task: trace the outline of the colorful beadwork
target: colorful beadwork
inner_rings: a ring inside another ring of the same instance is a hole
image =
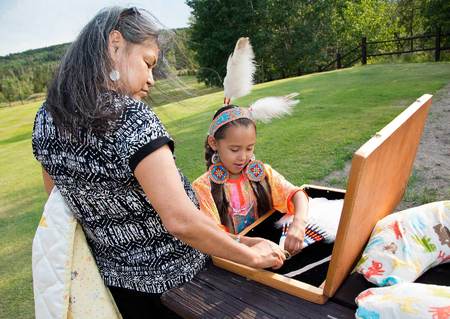
[[[218,163],[210,166],[209,171],[209,177],[211,181],[217,184],[224,184],[228,179],[229,175],[227,170],[223,165],[221,162]]]
[[[263,180],[265,177],[265,173],[264,166],[263,162],[262,162],[258,160],[253,160],[255,161],[252,161],[246,166],[245,173],[247,175],[248,179],[255,182],[259,182]]]
[[[233,107],[235,108],[228,109],[224,111],[212,121],[208,133],[210,136],[214,136],[215,132],[221,127],[226,124],[240,118],[250,118],[247,110],[243,108],[237,107]]]

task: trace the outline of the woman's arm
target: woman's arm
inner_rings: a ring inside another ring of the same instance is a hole
[[[50,175],[48,174],[44,168],[42,168],[42,172],[44,185],[45,190],[49,196],[54,186],[54,183]]]
[[[169,232],[187,244],[205,253],[254,267],[261,268],[273,267],[280,268],[284,260],[284,254],[277,246],[265,241],[251,247],[248,247],[237,242],[219,228],[213,220],[198,210],[185,193],[181,180],[169,147],[165,145],[146,156],[136,167],[134,174],[148,197],[153,206],[160,216],[164,225]]]
[[[284,248],[293,255],[297,253],[302,249],[303,245],[304,234],[307,221],[308,207],[308,199],[304,191],[298,191],[292,198],[293,203],[295,208],[294,218],[292,222],[289,226],[286,239],[284,244]]]

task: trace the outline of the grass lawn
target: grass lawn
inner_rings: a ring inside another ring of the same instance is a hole
[[[276,120],[269,124],[258,124],[258,144],[256,150],[257,158],[269,163],[293,182],[300,185],[323,177],[333,170],[341,168],[359,146],[391,120],[418,97],[425,93],[433,93],[450,81],[450,63],[426,63],[422,64],[400,64],[372,65],[275,81],[257,85],[250,96],[234,101],[240,105],[246,105],[257,98],[270,95],[280,95],[299,91],[301,100],[291,117]],[[40,103],[32,103],[27,105],[0,109],[0,297],[0,318],[34,318],[31,270],[31,243],[46,198],[41,181],[40,166],[33,158],[30,139],[34,115]],[[177,163],[191,180],[204,172],[203,155],[203,144],[213,112],[221,105],[223,98],[221,91],[157,107],[157,112],[176,141]],[[173,97],[180,93],[169,91],[163,98]],[[198,96],[208,90],[200,87],[194,93]],[[155,104],[163,104],[156,100],[159,96],[155,93]]]

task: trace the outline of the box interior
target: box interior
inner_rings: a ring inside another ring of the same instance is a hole
[[[286,274],[321,260],[331,255],[335,243],[317,242],[305,248],[301,252],[287,260],[281,268],[277,270],[270,269],[271,273]],[[277,229],[274,225],[284,214],[276,211],[261,223],[252,228],[246,235],[252,237],[261,237],[272,241],[278,244],[281,234],[281,229]],[[313,268],[299,275],[290,278],[318,287],[325,281],[330,261],[328,261]],[[309,197],[315,198],[319,197],[323,197],[330,200],[337,199],[343,199],[346,193],[316,188],[310,186],[304,188]]]

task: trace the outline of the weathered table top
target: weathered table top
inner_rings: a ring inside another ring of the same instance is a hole
[[[179,288],[168,291],[162,297],[163,303],[184,318],[313,318],[354,318],[356,307],[354,299],[360,292],[375,286],[365,280],[363,276],[356,273],[349,275],[332,299],[323,305],[315,304],[287,294],[216,267],[211,264],[190,282]],[[445,263],[430,269],[417,279],[416,283],[450,286],[450,263]]]
[[[276,290],[219,268],[210,264],[207,269],[198,274],[192,281],[179,288],[173,289],[165,293],[162,298],[164,304],[184,318],[305,318],[354,318],[355,310],[340,305],[332,301],[322,305],[315,304]]]

